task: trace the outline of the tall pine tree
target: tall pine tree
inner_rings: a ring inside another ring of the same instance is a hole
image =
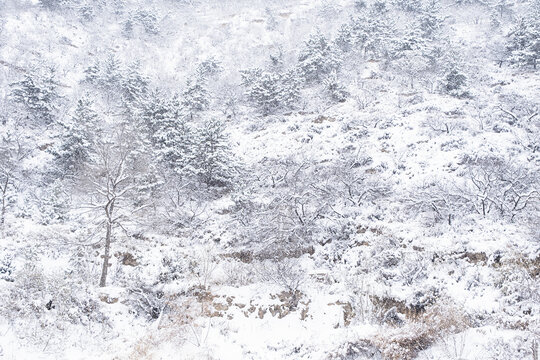
[[[191,165],[191,170],[202,182],[208,186],[225,187],[230,185],[235,174],[236,169],[228,138],[225,132],[225,127],[223,123],[216,119],[212,119],[205,122],[202,127],[198,129],[196,135],[193,161]]]
[[[44,77],[37,74],[25,74],[23,80],[9,85],[12,87],[11,96],[14,102],[22,105],[27,112],[29,116],[35,123],[47,125],[53,121],[57,107],[57,101],[59,98],[56,82],[54,76],[54,71],[50,70]]]
[[[86,161],[88,161],[93,150],[92,145],[100,132],[98,122],[98,115],[93,108],[93,103],[88,97],[84,97],[78,100],[73,116],[62,124],[64,128],[63,135],[63,142],[56,156],[56,160],[64,175],[72,175],[76,173]]]

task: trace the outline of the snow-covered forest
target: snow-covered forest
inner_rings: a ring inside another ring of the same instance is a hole
[[[0,359],[248,359],[387,360],[432,359],[540,359],[540,0],[0,0]]]

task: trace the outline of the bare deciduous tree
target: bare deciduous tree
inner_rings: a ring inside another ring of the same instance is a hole
[[[484,217],[495,213],[514,222],[517,215],[537,204],[540,199],[540,194],[538,190],[539,175],[537,171],[514,165],[508,161],[492,156],[487,157],[465,157],[464,162],[465,168],[461,180],[446,184],[441,181],[435,181],[424,185],[415,190],[405,201],[410,207],[422,212],[434,211],[437,219],[446,219],[450,225],[456,213],[475,213]]]
[[[87,165],[85,181],[88,187],[90,200],[89,208],[99,212],[100,223],[105,229],[103,261],[99,285],[102,287],[106,286],[111,247],[114,237],[113,233],[115,228],[118,227],[126,231],[124,224],[129,221],[134,221],[134,215],[149,205],[140,197],[137,190],[150,184],[145,176],[149,173],[149,164],[143,151],[136,146],[141,145],[133,133],[122,128],[114,131],[110,139],[97,141],[90,161]]]

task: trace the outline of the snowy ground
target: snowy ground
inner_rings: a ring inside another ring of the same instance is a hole
[[[406,76],[395,75],[382,61],[353,61],[340,77],[351,96],[343,103],[325,100],[319,85],[302,88],[302,106],[267,116],[241,102],[234,117],[225,120],[233,154],[251,174],[240,192],[204,197],[197,193],[183,204],[182,216],[193,215],[183,228],[173,231],[155,219],[142,219],[138,230],[129,229],[129,241],[113,243],[113,259],[107,288],[98,287],[101,247],[80,245],[95,232],[84,222],[88,215],[58,223],[40,224],[33,212],[8,212],[0,243],[0,254],[12,256],[13,282],[0,277],[0,295],[9,311],[0,310],[0,359],[9,359],[399,359],[537,359],[540,328],[538,206],[517,222],[457,212],[451,222],[434,220],[435,212],[411,210],[407,205],[426,183],[464,183],[464,156],[498,155],[512,164],[525,164],[530,172],[539,171],[538,153],[525,150],[520,140],[531,135],[523,127],[500,132],[492,129],[507,124],[495,103],[510,106],[513,98],[538,107],[540,90],[539,72],[499,66],[485,56],[488,46],[502,41],[507,22],[498,33],[492,35],[485,10],[480,4],[462,8],[453,3],[443,2],[451,23],[445,30],[462,51],[472,99],[461,99],[418,85],[411,89]],[[7,98],[11,83],[27,69],[54,63],[64,96],[59,118],[67,118],[75,106],[67,104],[87,91],[81,84],[86,67],[111,50],[125,64],[137,58],[154,86],[170,91],[179,91],[199,62],[212,55],[226,70],[219,81],[208,84],[213,104],[200,118],[225,117],[219,107],[229,84],[240,84],[240,70],[268,64],[268,56],[282,51],[285,64],[296,60],[296,51],[317,28],[330,37],[356,12],[353,1],[202,1],[195,4],[179,1],[128,2],[127,9],[149,7],[159,12],[159,35],[148,35],[138,27],[131,38],[122,37],[122,13],[114,13],[107,1],[92,22],[79,21],[72,13],[44,10],[36,2],[0,1],[0,102]],[[392,194],[353,205],[347,197],[326,199],[333,211],[313,230],[312,240],[296,254],[284,258],[280,269],[276,260],[255,256],[275,246],[264,241],[262,227],[275,225],[258,214],[242,215],[237,209],[238,198],[269,205],[280,191],[311,206],[311,190],[294,189],[291,173],[303,174],[302,182],[324,173],[328,182],[317,184],[326,190],[337,184],[336,169],[353,159],[360,165],[345,169],[345,175],[362,175],[362,187],[389,186]],[[22,174],[47,170],[51,155],[41,150],[24,160]],[[54,130],[20,129],[40,149],[55,141]],[[17,200],[22,209],[32,197],[29,190]],[[145,288],[156,297],[149,300],[135,291]],[[281,175],[291,190],[291,196],[277,180]],[[104,122],[114,118],[113,111],[103,111]],[[294,164],[287,168],[267,164]],[[46,310],[49,300],[57,306]],[[159,302],[158,314],[150,313]],[[171,259],[176,271],[164,260]]]

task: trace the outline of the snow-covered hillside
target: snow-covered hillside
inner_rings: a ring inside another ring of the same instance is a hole
[[[0,0],[0,299],[0,359],[508,359],[539,360],[540,326],[540,1],[536,0],[222,0]]]

